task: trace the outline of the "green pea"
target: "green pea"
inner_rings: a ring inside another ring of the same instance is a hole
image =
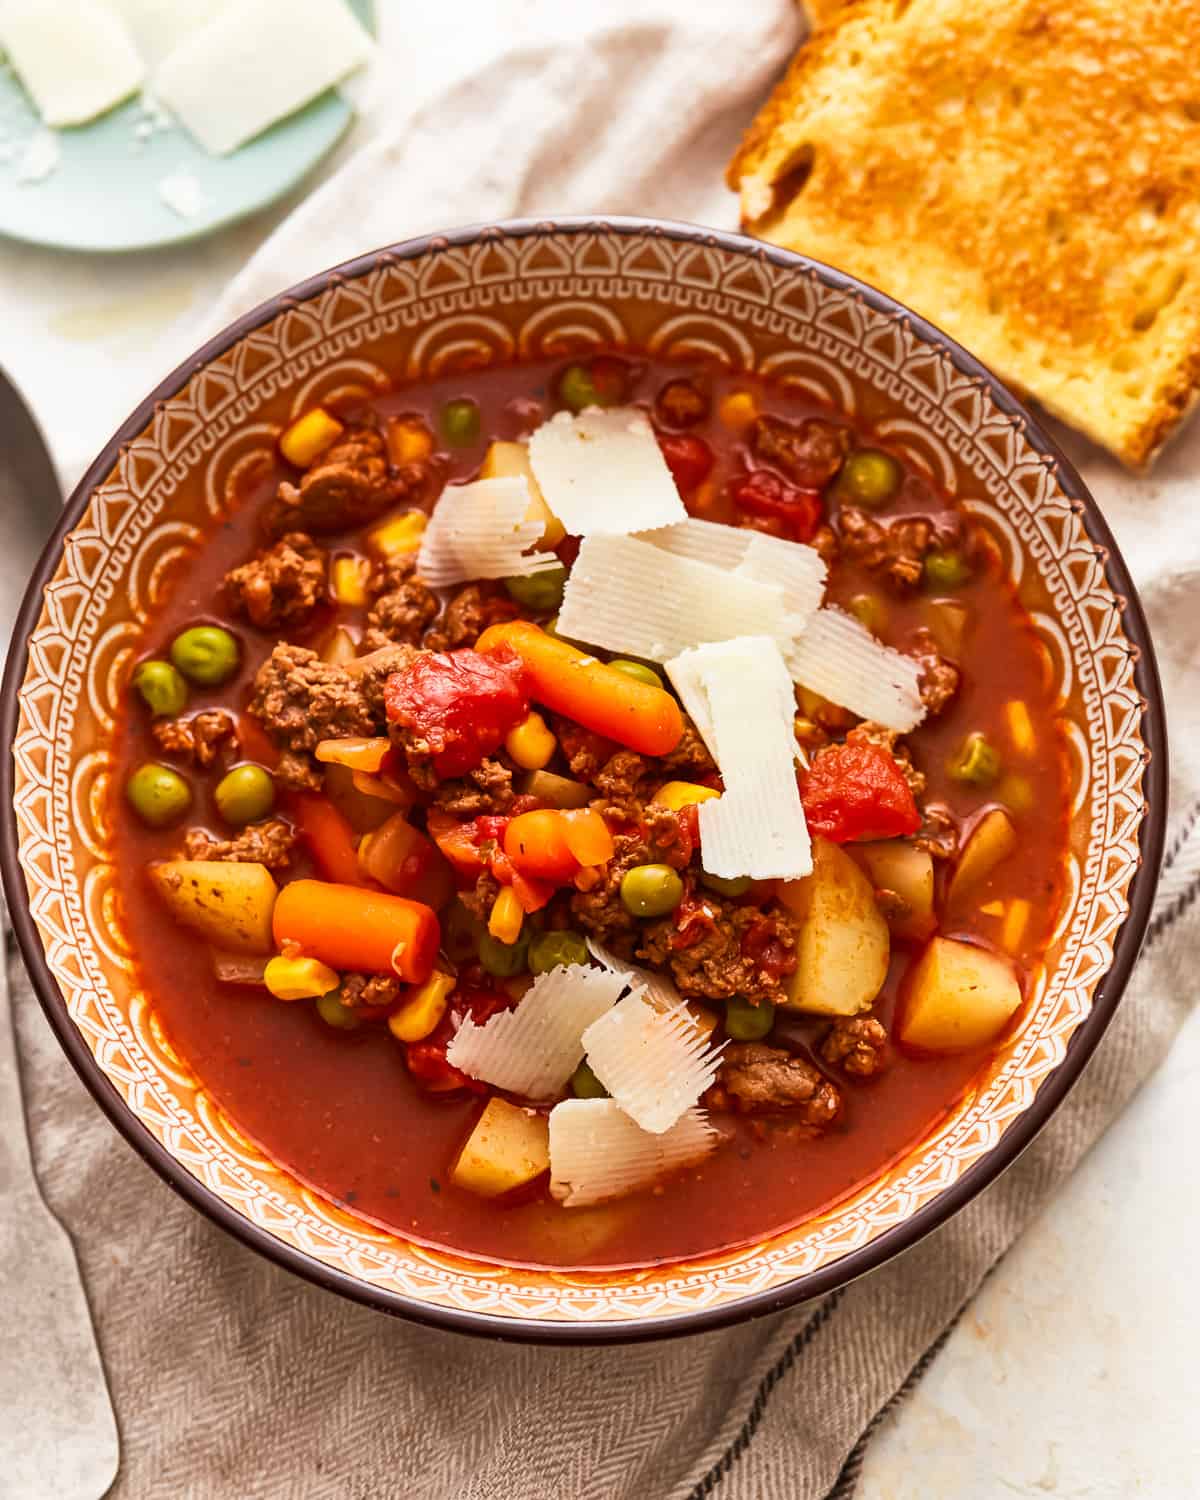
[[[563,404],[577,414],[590,406],[604,406],[612,404],[595,385],[590,370],[585,365],[573,364],[565,370],[559,380],[558,395]]]
[[[926,582],[933,587],[941,589],[953,589],[967,582],[971,576],[971,570],[962,556],[957,551],[937,549],[930,552],[925,557],[923,567]]]
[[[849,455],[845,462],[837,483],[839,494],[853,502],[871,508],[883,506],[892,499],[897,492],[903,479],[903,472],[898,462],[886,453],[872,449],[861,449]]]
[[[530,972],[536,975],[545,973],[559,966],[583,965],[589,961],[589,951],[585,940],[580,934],[569,930],[536,933],[530,940],[528,952],[528,967]]]
[[[479,408],[473,400],[462,398],[447,402],[442,409],[440,422],[443,435],[450,445],[456,447],[467,447],[479,441],[481,429],[481,418]]]
[[[678,906],[683,897],[683,884],[677,872],[666,864],[647,864],[633,867],[624,874],[620,886],[620,897],[627,911],[636,917],[656,917],[668,914]]]
[[[133,675],[132,684],[155,716],[175,716],[182,712],[187,703],[188,691],[186,680],[171,662],[160,660],[151,660],[140,663]]]
[[[218,810],[225,821],[235,827],[240,827],[266,817],[273,807],[275,800],[275,786],[271,776],[261,765],[245,764],[236,767],[225,775],[216,787],[214,795]]]
[[[717,893],[729,897],[738,897],[744,894],[753,883],[753,878],[748,876],[736,877],[719,877],[701,869],[700,880],[703,885]]]
[[[503,978],[514,976],[526,970],[529,941],[529,934],[524,929],[514,944],[506,944],[493,937],[490,933],[484,932],[479,943],[479,962],[487,973]]]
[[[980,732],[969,735],[950,762],[948,768],[950,775],[957,781],[980,786],[988,785],[995,781],[1001,772],[1001,759],[998,752]]]
[[[609,1097],[608,1091],[599,1080],[587,1062],[582,1061],[571,1077],[570,1086],[573,1094],[579,1098],[604,1098]]]
[[[567,576],[566,568],[560,566],[534,574],[509,577],[504,580],[505,589],[516,602],[529,609],[539,613],[557,610],[561,604]]]
[[[205,686],[219,685],[235,673],[239,664],[239,650],[236,640],[229,631],[217,626],[197,626],[184,631],[171,643],[170,656],[175,667],[189,680]]]
[[[354,1009],[343,1004],[336,989],[318,997],[315,1001],[315,1007],[322,1020],[331,1027],[348,1031],[357,1029],[361,1023],[361,1018]]]
[[[192,802],[192,793],[188,782],[174,769],[155,763],[145,763],[130,775],[125,787],[126,798],[139,818],[150,827],[165,827],[175,822],[186,813]]]
[[[765,1037],[770,1031],[774,1023],[775,1007],[773,1003],[765,1000],[755,1004],[740,996],[734,996],[726,1002],[724,1025],[727,1036],[736,1041],[757,1041]]]
[[[659,688],[663,687],[663,681],[661,677],[655,670],[639,661],[627,659],[615,659],[607,663],[610,667],[634,679]]]

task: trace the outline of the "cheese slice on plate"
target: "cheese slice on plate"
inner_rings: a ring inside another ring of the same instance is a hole
[[[480,1027],[468,1017],[447,1045],[447,1061],[468,1075],[531,1100],[547,1099],[561,1092],[584,1056],[583,1032],[613,1006],[625,985],[624,976],[606,970],[574,966],[557,968],[538,976],[514,1010],[499,1012]]]
[[[423,534],[416,568],[429,587],[438,588],[481,578],[495,579],[529,575],[562,567],[554,553],[530,551],[542,537],[543,521],[528,518],[531,495],[523,477],[479,479],[471,483],[446,487]]]
[[[182,39],[156,69],[151,82],[154,94],[209,153],[227,155],[281,119],[292,114],[363,65],[372,54],[373,41],[342,0],[239,0]]]
[[[726,788],[719,798],[700,803],[698,813],[703,867],[711,874],[724,878],[793,879],[812,873],[811,844],[796,779],[793,688],[778,642],[759,636],[698,647],[667,664],[668,674],[716,760]]]
[[[576,1099],[559,1102],[549,1115],[550,1193],[567,1208],[588,1206],[648,1187],[670,1172],[703,1161],[715,1148],[720,1137],[702,1108],[691,1108],[667,1131],[656,1134],[642,1130],[612,1099]]]
[[[584,539],[568,579],[556,629],[559,634],[618,654],[665,662],[693,645],[751,634],[777,634],[786,639],[792,634],[781,588],[672,554],[634,536],[591,536]]]
[[[912,730],[926,715],[920,692],[921,665],[913,658],[884,645],[854,618],[831,606],[818,610],[786,653],[788,669],[796,682],[843,708],[902,733]]]
[[[691,518],[679,524],[646,533],[640,538],[665,551],[762,582],[776,585],[783,590],[785,609],[794,621],[797,632],[822,602],[828,567],[815,548],[743,528]]]
[[[550,509],[571,535],[629,534],[684,521],[687,513],[648,419],[634,408],[588,409],[576,416],[562,411],[530,435],[528,451],[532,470]]]
[[[0,0],[0,51],[5,52],[45,124],[54,127],[81,125],[114,107],[139,88],[145,75],[142,62],[121,16],[104,0]]]
[[[154,67],[190,33],[202,27],[220,11],[226,9],[235,0],[109,0],[110,4],[121,16],[140,55],[148,67]]]

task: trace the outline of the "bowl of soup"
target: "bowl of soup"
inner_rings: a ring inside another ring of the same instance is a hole
[[[1166,792],[1162,712],[1151,646],[1131,582],[1093,501],[1032,415],[971,357],[913,314],[834,270],[736,236],[645,220],[567,220],[476,228],[390,247],[312,279],[242,318],[171,375],[117,432],[76,491],[27,596],[5,684],[6,891],[24,956],[57,1037],[114,1125],[192,1203],[250,1246],[314,1281],[385,1311],[468,1332],[546,1340],[618,1339],[694,1331],[820,1295],[914,1243],[1010,1163],[1058,1105],[1105,1029],[1142,941],[1160,857]]]

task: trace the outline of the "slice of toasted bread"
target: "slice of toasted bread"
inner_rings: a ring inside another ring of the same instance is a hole
[[[1200,0],[853,0],[808,41],[750,129],[728,172],[749,231],[835,265],[892,294],[943,328],[1005,378],[1134,467],[1147,465],[1196,399],[1200,372]]]

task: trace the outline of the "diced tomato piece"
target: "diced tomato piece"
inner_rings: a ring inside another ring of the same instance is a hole
[[[675,931],[671,938],[671,946],[676,949],[686,949],[694,946],[715,929],[716,912],[712,904],[702,897],[689,892],[677,908],[674,917]]]
[[[466,1090],[481,1094],[487,1091],[485,1085],[463,1073],[448,1062],[446,1055],[446,1041],[426,1040],[406,1045],[406,1063],[410,1074],[427,1092],[438,1093]]]
[[[810,832],[838,843],[862,840],[878,840],[913,834],[922,822],[910,786],[895,759],[880,747],[866,743],[830,745],[816,754],[799,787]]]
[[[681,494],[686,496],[699,487],[711,472],[714,465],[714,455],[706,442],[697,436],[689,434],[667,434],[659,433],[658,438],[660,449]]]
[[[735,506],[752,515],[776,519],[784,523],[793,539],[804,543],[811,540],[823,518],[823,507],[820,491],[797,488],[766,469],[754,469],[733,483],[730,495]]]
[[[774,980],[794,971],[797,963],[795,951],[785,948],[772,922],[763,916],[751,923],[744,933],[741,944],[741,952],[753,961],[756,967]]]
[[[544,908],[549,902],[558,889],[557,885],[545,881],[529,878],[514,870],[512,874],[511,887],[525,913],[535,912]]]
[[[432,808],[427,814],[426,825],[430,836],[460,878],[472,882],[484,868],[485,860],[476,838],[477,830],[473,821],[462,822],[452,814]]]
[[[486,656],[470,649],[442,653],[424,652],[416,656],[409,666],[387,678],[384,694],[388,719],[428,745],[433,753],[433,766],[439,777],[456,777],[472,769],[500,746],[508,732],[527,716],[530,706],[527,671],[521,659],[510,648],[502,647]]]

